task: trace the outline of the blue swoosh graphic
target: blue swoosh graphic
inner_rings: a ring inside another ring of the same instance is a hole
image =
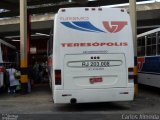
[[[97,32],[105,32],[97,28],[88,21],[84,21],[82,22],[73,22],[74,24],[82,28],[83,28]]]
[[[79,21],[77,22],[70,22],[72,23],[68,22],[61,22],[64,26],[74,29],[83,31],[92,32],[105,32],[97,28],[89,22],[87,21]]]
[[[61,22],[64,26],[74,29],[83,31],[92,32],[94,31],[87,30],[77,27],[72,24],[68,22]]]

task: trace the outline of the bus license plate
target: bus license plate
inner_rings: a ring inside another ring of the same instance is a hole
[[[90,78],[89,80],[91,84],[98,83],[99,82],[103,82],[102,77],[97,77],[99,78]]]
[[[82,63],[82,67],[109,67],[110,66],[110,62],[108,61],[85,61],[83,62]]]

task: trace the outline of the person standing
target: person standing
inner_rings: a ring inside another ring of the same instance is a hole
[[[18,72],[14,67],[11,63],[11,65],[10,68],[6,69],[6,70],[9,74],[9,80],[10,84],[9,89],[10,93],[13,94],[16,92],[16,88],[19,84],[20,86],[19,80],[15,78],[15,73]]]
[[[33,67],[33,70],[35,83],[38,83],[39,79],[38,81],[39,77],[39,65],[36,61]]]

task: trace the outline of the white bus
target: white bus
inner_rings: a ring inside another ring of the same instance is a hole
[[[160,28],[158,28],[153,30],[137,35],[138,41],[137,39],[138,46],[137,50],[138,52],[138,66],[139,70],[138,77],[138,83],[151,86],[160,88]]]
[[[125,9],[113,8],[107,8],[95,7],[91,8],[87,7],[88,8],[63,8],[59,10],[55,17],[54,24],[54,30],[53,37],[54,35],[53,48],[53,58],[51,62],[53,66],[52,85],[54,103],[79,103],[98,102],[121,101],[132,101],[134,94],[134,75],[133,73],[134,61],[133,44],[130,17]]]
[[[17,63],[19,59],[19,55],[16,49],[16,47],[8,43],[1,39],[0,40],[0,89],[5,85],[4,76],[4,70],[5,72],[4,68],[5,68],[11,63],[15,63],[20,64],[18,63]]]

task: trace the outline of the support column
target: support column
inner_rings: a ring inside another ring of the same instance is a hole
[[[132,27],[133,40],[134,48],[134,73],[135,77],[134,80],[135,96],[139,95],[138,94],[138,82],[137,77],[138,73],[137,62],[137,21],[136,6],[136,0],[129,0],[129,9],[131,21]]]
[[[28,84],[28,69],[27,56],[28,58],[27,53],[27,0],[19,0],[20,4],[20,63],[21,73],[21,77],[20,79],[24,90],[27,92],[28,86],[27,88]]]

